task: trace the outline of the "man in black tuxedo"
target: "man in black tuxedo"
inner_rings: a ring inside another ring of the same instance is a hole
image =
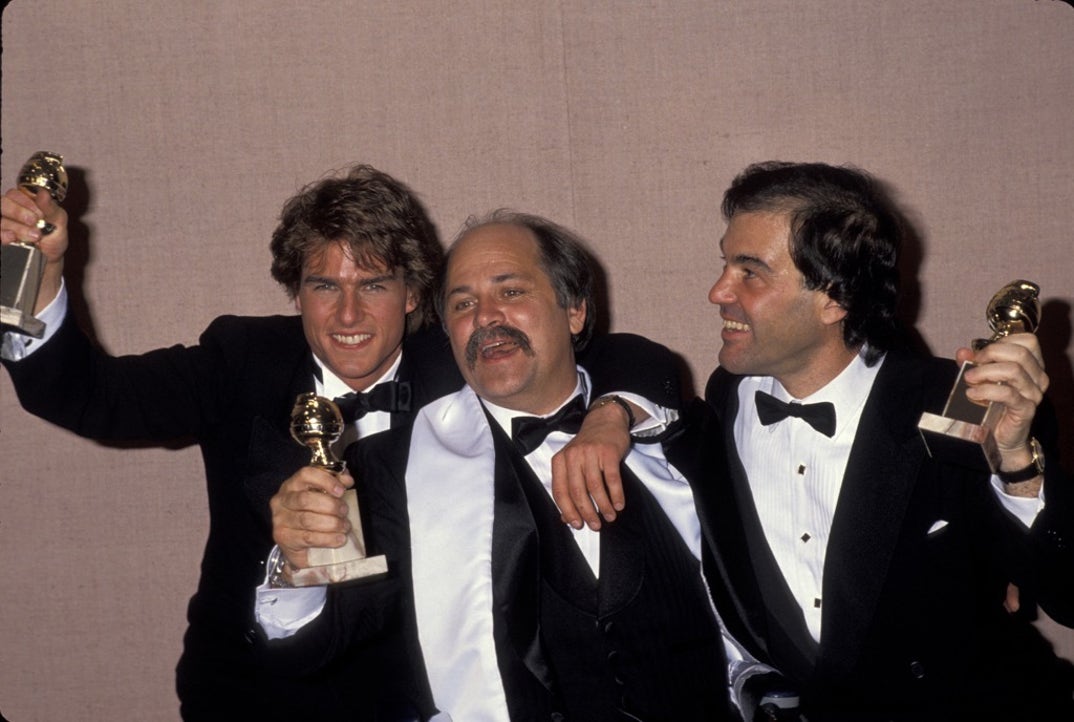
[[[995,476],[931,458],[916,427],[922,411],[940,412],[957,374],[955,363],[910,352],[896,341],[895,312],[900,223],[874,181],[860,171],[823,165],[774,163],[753,165],[736,179],[722,201],[729,225],[719,245],[725,265],[708,298],[720,307],[723,346],[692,429],[699,454],[714,453],[730,466],[696,489],[698,509],[721,572],[710,574],[717,603],[730,630],[757,658],[781,670],[797,684],[810,722],[821,720],[1035,720],[1069,718],[1072,713],[1070,665],[1059,660],[1030,623],[1036,600],[1059,620],[1071,620],[1071,485],[1059,468],[1054,432],[1036,414],[1048,383],[1036,337],[1016,333],[976,352],[960,348],[957,359],[978,364],[966,373],[972,400],[1003,403],[1007,410],[995,430],[1003,465]]]
[[[312,391],[331,397],[377,388],[373,409],[353,423],[359,436],[369,436],[405,422],[423,405],[463,385],[442,330],[428,324],[435,317],[430,290],[443,258],[437,235],[416,197],[404,184],[368,166],[355,166],[345,176],[327,178],[305,188],[286,203],[272,239],[273,275],[293,298],[300,315],[258,318],[223,316],[215,320],[192,348],[177,346],[137,356],[113,358],[92,345],[67,312],[62,273],[67,241],[67,214],[43,191],[33,198],[14,188],[3,195],[0,235],[5,243],[18,239],[36,241],[48,260],[35,314],[47,323],[48,336],[40,341],[5,333],[3,358],[25,409],[87,438],[160,442],[193,438],[202,448],[209,496],[210,528],[197,592],[190,601],[183,654],[176,672],[182,715],[186,720],[295,719],[311,715],[361,717],[365,691],[358,659],[345,658],[315,678],[280,677],[264,666],[251,613],[250,591],[264,577],[264,562],[272,545],[268,501],[283,479],[309,461],[309,453],[289,437],[289,419],[297,394]],[[618,370],[616,345],[644,354],[634,339],[606,339],[612,384],[631,369]],[[674,407],[675,399],[658,391],[650,399]],[[34,226],[42,218],[56,228],[45,235]],[[646,357],[646,361],[668,369],[673,359]]]
[[[285,639],[277,644],[298,661],[316,664],[346,649],[359,649],[378,662],[383,696],[407,703],[411,718],[469,720],[717,720],[729,718],[724,642],[701,575],[701,540],[689,484],[665,459],[658,444],[635,444],[620,471],[629,501],[616,520],[599,531],[567,528],[552,502],[550,465],[553,452],[570,441],[591,390],[588,376],[576,366],[574,350],[590,337],[594,316],[589,259],[572,233],[542,218],[500,212],[467,228],[449,252],[442,295],[442,317],[467,387],[424,408],[411,426],[351,446],[347,460],[368,518],[364,530],[371,553],[387,554],[389,577],[341,588],[285,589],[290,569],[306,567],[309,546],[339,546],[347,522],[336,498],[350,478],[307,467],[287,481],[273,501],[274,534],[286,558],[280,577],[259,591],[259,614],[270,636]],[[615,400],[610,403],[625,420],[632,415]],[[293,624],[317,615],[308,626]]]

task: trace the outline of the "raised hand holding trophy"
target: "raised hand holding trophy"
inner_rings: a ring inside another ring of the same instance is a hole
[[[918,425],[930,455],[978,467],[985,465],[995,474],[1000,470],[1000,456],[993,431],[1004,411],[1003,404],[993,403],[983,405],[970,400],[965,393],[968,386],[964,379],[966,369],[973,366],[972,362],[966,362],[960,371],[942,414],[923,413]],[[987,307],[986,315],[993,334],[989,339],[976,339],[972,345],[975,351],[1009,334],[1026,332],[1035,333],[1039,325],[1041,310],[1038,284],[1023,280],[1015,280],[1001,288],[992,298]]]
[[[44,333],[45,325],[33,316],[34,309],[45,266],[45,255],[32,243],[18,241],[0,247],[2,270],[0,277],[0,324],[25,334],[40,338]],[[45,151],[38,151],[26,162],[20,171],[17,181],[19,188],[33,197],[39,189],[46,189],[57,203],[62,203],[67,194],[68,176],[62,164],[62,156]],[[54,227],[40,219],[37,227],[46,235],[53,231]]]
[[[292,571],[290,581],[294,586],[301,587],[348,581],[387,572],[386,556],[367,557],[356,492],[349,488],[342,497],[348,508],[347,517],[351,526],[346,543],[340,548],[311,548],[307,550],[309,567]],[[333,455],[331,445],[343,434],[344,424],[339,409],[333,401],[309,392],[299,396],[292,411],[290,427],[292,438],[311,450],[311,465],[338,474],[345,470],[345,463]]]

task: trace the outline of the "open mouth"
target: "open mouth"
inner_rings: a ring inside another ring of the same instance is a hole
[[[481,346],[480,351],[482,358],[492,360],[506,356],[520,348],[520,344],[516,341],[504,339],[492,342]]]
[[[495,361],[510,356],[517,350],[532,356],[532,348],[528,338],[525,333],[513,327],[496,325],[475,330],[468,341],[466,349],[466,360],[472,370],[476,364],[479,356],[484,361]]]
[[[750,330],[749,324],[729,319],[723,319],[723,330],[745,332]]]

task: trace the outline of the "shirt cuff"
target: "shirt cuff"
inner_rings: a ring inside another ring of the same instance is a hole
[[[282,639],[292,636],[319,616],[323,610],[327,596],[327,586],[319,586],[288,588],[274,588],[269,586],[267,570],[264,582],[255,591],[254,614],[269,640]]]
[[[994,492],[1003,508],[1028,528],[1031,526],[1045,506],[1043,485],[1037,497],[1020,497],[1007,494],[1004,489],[1004,485],[997,475],[992,475],[990,479]]]
[[[18,361],[25,358],[44,345],[56,332],[66,316],[68,305],[68,299],[65,283],[62,279],[60,289],[56,297],[37,315],[37,319],[45,324],[45,330],[41,338],[37,339],[17,332],[4,332],[0,341],[0,357],[9,361]]]
[[[618,396],[634,404],[647,413],[649,418],[639,422],[630,430],[631,436],[641,438],[657,437],[665,431],[669,425],[678,419],[679,415],[677,410],[658,405],[637,394],[626,392],[613,392],[601,396]]]

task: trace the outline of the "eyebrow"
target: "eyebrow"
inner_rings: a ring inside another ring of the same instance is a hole
[[[724,255],[724,240],[722,237],[719,242],[719,247],[720,253],[725,262],[735,263],[741,265],[754,265],[770,271],[773,269],[761,258],[747,254],[737,254],[729,259]]]
[[[495,284],[501,284],[508,281],[515,280],[521,280],[526,281],[531,280],[529,276],[522,273],[513,272],[511,273],[506,273],[493,276],[490,280]],[[468,285],[459,285],[447,291],[445,298],[454,295],[468,293],[472,293],[472,287]]]
[[[396,278],[394,273],[387,273],[376,276],[359,278],[357,282],[360,285],[366,285],[372,283],[379,283],[391,281]],[[302,284],[317,283],[324,283],[339,284],[335,278],[316,274],[311,274],[302,280]]]
[[[752,265],[757,266],[766,270],[771,271],[771,267],[763,260],[758,257],[747,254],[737,254],[731,258],[731,262],[741,265]]]

